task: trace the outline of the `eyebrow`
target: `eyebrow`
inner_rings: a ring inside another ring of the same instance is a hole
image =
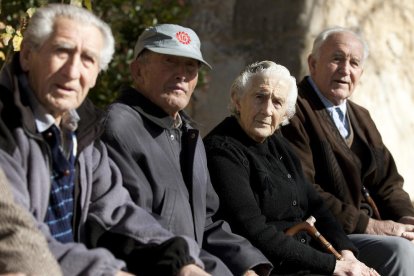
[[[266,95],[270,95],[271,94],[268,90],[264,90],[263,87],[259,87],[260,89],[256,91],[256,93],[265,94]]]
[[[272,100],[275,99],[282,102],[285,102],[285,98],[282,97],[274,94],[275,93],[272,93],[266,90],[259,90],[256,92],[256,96],[258,94],[268,96],[270,96]]]
[[[57,41],[53,43],[54,48],[55,47],[62,48],[70,50],[73,50],[77,47],[73,44],[65,41]],[[83,49],[81,53],[81,55],[86,55],[91,57],[99,61],[99,54],[92,50],[87,49]]]
[[[348,56],[348,54],[342,51],[335,51],[332,56]],[[356,60],[360,61],[361,59],[362,61],[362,58],[357,56],[350,55],[350,58]]]
[[[57,40],[52,43],[53,47],[69,49],[74,49],[75,47],[74,45],[70,43],[65,41]]]
[[[336,51],[332,53],[332,56],[346,56],[346,53],[342,51]]]
[[[273,99],[275,99],[281,102],[282,103],[284,103],[286,100],[287,99],[279,96],[274,96]]]

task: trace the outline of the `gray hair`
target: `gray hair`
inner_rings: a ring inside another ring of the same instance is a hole
[[[312,50],[311,55],[316,58],[319,58],[320,53],[320,49],[322,45],[331,35],[341,33],[349,33],[356,37],[357,38],[363,47],[364,51],[363,56],[363,58],[361,62],[364,63],[369,54],[369,49],[367,44],[363,37],[358,33],[350,29],[342,27],[336,26],[334,27],[328,28],[324,30],[316,37],[314,41]]]
[[[295,106],[297,98],[298,92],[296,84],[296,79],[292,76],[287,68],[272,61],[262,61],[260,62],[256,62],[249,65],[237,76],[232,85],[230,90],[231,96],[235,96],[237,100],[238,99],[242,98],[248,87],[249,83],[253,76],[258,75],[264,75],[268,74],[278,79],[287,81],[289,85],[288,89],[289,89],[287,96],[286,103],[287,107],[286,114],[286,118],[283,120],[282,125],[288,124],[290,119],[294,116],[295,112]],[[235,103],[232,99],[229,105],[229,109],[232,115],[238,117],[239,115],[236,108]]]
[[[59,17],[64,17],[85,24],[90,24],[98,28],[102,35],[104,40],[104,47],[101,51],[99,65],[101,70],[106,70],[111,60],[114,53],[114,38],[111,29],[108,24],[103,21],[95,15],[87,10],[76,6],[64,4],[50,4],[36,10],[29,22],[28,26],[24,33],[24,39],[23,41],[36,50],[42,46],[45,41],[49,38],[52,33],[55,22]]]

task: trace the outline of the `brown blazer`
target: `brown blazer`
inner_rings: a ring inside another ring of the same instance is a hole
[[[282,128],[283,135],[288,139],[301,160],[305,175],[316,187],[333,213],[343,226],[346,233],[363,233],[366,228],[369,217],[361,206],[365,203],[361,191],[362,184],[368,189],[377,205],[383,219],[397,220],[403,216],[414,216],[414,210],[408,194],[403,190],[403,179],[397,170],[396,165],[391,154],[384,144],[380,134],[367,110],[349,100],[347,102],[347,111],[353,135],[353,142],[350,147],[341,136],[326,109],[306,77],[298,85],[299,92],[297,104],[297,113],[292,119],[290,124]]]

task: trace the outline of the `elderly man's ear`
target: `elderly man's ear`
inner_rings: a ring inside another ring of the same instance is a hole
[[[309,70],[311,74],[314,72],[316,65],[316,59],[311,55],[309,55],[308,58],[308,64]]]
[[[30,67],[30,60],[32,52],[31,48],[23,42],[21,46],[20,55],[20,65],[24,72],[25,70],[25,72],[29,71]]]
[[[130,63],[130,69],[131,75],[133,79],[134,83],[139,82],[141,79],[142,76],[141,69],[142,71],[140,61],[137,59],[134,60],[134,61]]]

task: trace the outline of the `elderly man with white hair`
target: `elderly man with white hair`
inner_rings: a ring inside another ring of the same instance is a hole
[[[298,85],[299,92],[297,108],[297,113],[292,119],[290,124],[282,128],[283,135],[287,138],[300,158],[306,177],[313,184],[353,242],[359,247],[361,254],[366,257],[365,262],[373,266],[380,265],[384,256],[391,254],[384,267],[379,272],[383,275],[411,275],[414,270],[414,245],[409,241],[414,241],[414,209],[409,196],[403,189],[403,179],[399,173],[391,153],[384,144],[380,134],[368,111],[349,99],[355,91],[363,72],[365,62],[368,56],[368,47],[362,36],[349,29],[341,27],[334,27],[323,30],[315,39],[312,52],[308,57],[308,64],[310,75],[305,77]]]

